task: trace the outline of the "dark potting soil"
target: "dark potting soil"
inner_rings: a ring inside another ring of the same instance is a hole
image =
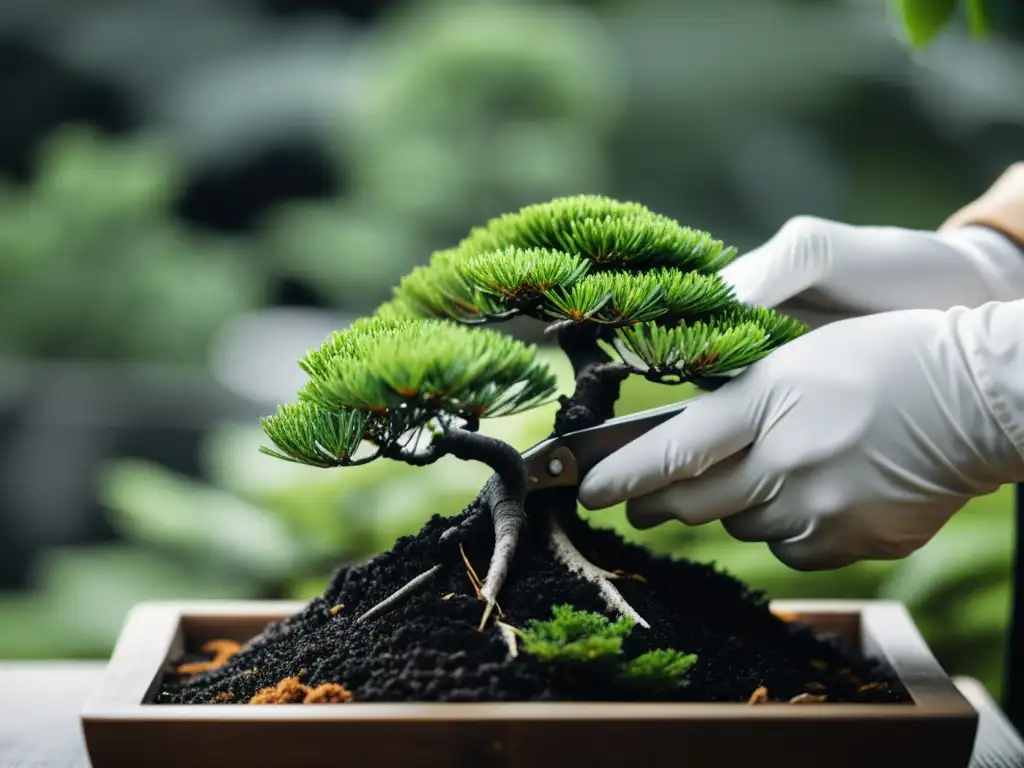
[[[890,672],[830,638],[815,635],[808,627],[785,621],[769,612],[767,599],[733,577],[709,565],[655,555],[609,531],[594,528],[572,515],[564,526],[578,549],[600,568],[627,574],[613,582],[651,628],[636,627],[623,646],[628,656],[664,647],[699,655],[688,688],[654,695],[611,689],[582,665],[573,669],[544,662],[523,652],[513,659],[493,622],[482,632],[478,631],[483,606],[471,584],[459,544],[480,578],[486,573],[494,537],[489,516],[479,514],[459,535],[440,542],[441,534],[476,510],[475,503],[459,517],[433,517],[416,536],[400,538],[391,550],[363,564],[338,569],[323,593],[298,614],[268,627],[261,637],[217,669],[186,678],[168,675],[157,703],[246,703],[257,692],[292,676],[311,687],[336,682],[352,693],[354,701],[672,700],[746,702],[758,688],[765,687],[769,701],[788,701],[802,694],[824,695],[829,702],[909,703],[909,696]],[[614,618],[593,586],[573,575],[550,554],[539,532],[543,527],[531,516],[499,600],[503,622],[522,628],[530,619],[550,619],[552,605],[567,604]],[[354,619],[415,577],[439,563],[443,566],[426,588],[393,611],[359,624]]]

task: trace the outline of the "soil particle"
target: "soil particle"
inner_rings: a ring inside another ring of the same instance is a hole
[[[493,544],[491,519],[474,503],[457,518],[434,516],[417,535],[400,538],[392,549],[363,564],[338,569],[323,592],[300,613],[272,625],[222,665],[186,679],[171,675],[164,683],[158,703],[216,703],[229,694],[235,702],[275,695],[281,685],[298,696],[325,684],[338,684],[360,702],[388,701],[663,700],[744,702],[807,700],[807,695],[831,702],[908,702],[910,698],[890,673],[830,639],[815,636],[808,628],[772,615],[764,596],[710,565],[654,555],[611,531],[596,529],[572,515],[564,524],[573,543],[597,566],[633,576],[614,580],[615,585],[652,628],[636,627],[623,648],[629,656],[663,647],[699,654],[689,687],[652,695],[629,690],[612,690],[585,671],[553,667],[523,652],[511,659],[500,629],[492,622],[483,632],[477,630],[484,606],[475,593],[461,550],[477,574],[486,572]],[[549,619],[553,605],[564,604],[610,616],[595,586],[573,576],[551,556],[540,533],[543,527],[533,508],[499,599],[502,623],[521,628],[531,619]],[[428,587],[389,612],[358,624],[356,618],[436,563],[442,565]],[[535,503],[556,506],[575,505],[574,489],[557,489]],[[465,522],[458,534],[441,540],[442,532]]]

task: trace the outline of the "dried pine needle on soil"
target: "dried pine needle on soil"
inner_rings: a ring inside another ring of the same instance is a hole
[[[510,653],[509,633],[500,626],[523,627],[532,619],[550,619],[552,605],[565,604],[610,616],[597,586],[570,574],[548,549],[540,532],[544,526],[531,515],[500,597],[500,607],[483,631],[478,631],[482,607],[474,575],[486,571],[493,544],[493,530],[488,515],[479,515],[457,535],[441,540],[444,531],[468,518],[473,508],[454,518],[433,517],[416,536],[401,537],[392,549],[363,564],[338,569],[322,594],[298,614],[269,626],[262,635],[241,648],[208,645],[164,681],[157,703],[331,703],[389,701],[494,701],[649,700],[806,703],[831,702],[909,703],[909,696],[891,672],[803,626],[770,614],[766,599],[736,579],[707,565],[655,555],[609,531],[595,529],[576,517],[567,522],[573,543],[599,568],[624,575],[614,581],[624,597],[651,624],[649,629],[637,627],[625,641],[624,651],[630,656],[663,647],[699,655],[688,686],[654,693],[610,688],[603,678],[587,673],[586,665],[571,667],[546,663],[526,652]],[[408,582],[437,565],[441,566],[425,586],[388,611],[360,623],[357,618]]]

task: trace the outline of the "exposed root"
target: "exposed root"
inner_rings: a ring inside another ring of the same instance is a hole
[[[444,531],[439,538],[439,543],[444,543],[453,536],[460,539],[476,522],[485,510],[478,497],[471,505],[471,511],[464,520],[459,523],[452,526]]]
[[[518,543],[518,538],[526,518],[524,507],[527,489],[527,470],[522,456],[513,446],[496,439],[463,429],[449,429],[434,441],[437,453],[463,459],[482,461],[496,470],[482,490],[479,499],[490,513],[494,529],[494,549],[487,574],[480,586],[481,597],[488,603],[481,629],[496,605],[496,599],[505,580]],[[458,531],[451,528],[442,533],[442,539],[446,539]]]
[[[488,570],[480,589],[481,596],[488,604],[480,626],[484,626],[497,601],[497,596],[507,577],[510,566],[514,557],[520,534],[525,521],[525,512],[521,500],[501,496],[497,502],[492,504],[492,515],[495,532],[495,543]]]
[[[364,613],[356,619],[356,623],[360,623],[378,616],[392,609],[406,600],[421,589],[442,568],[439,564],[414,578],[398,590]]]
[[[516,658],[518,654],[517,635],[515,629],[509,625],[499,621],[496,623],[502,638],[508,649],[510,658]]]
[[[571,571],[597,586],[607,606],[621,616],[625,616],[645,628],[650,628],[649,624],[625,599],[618,590],[608,579],[608,574],[585,558],[570,540],[564,529],[553,514],[549,516],[549,529],[548,536],[549,544],[556,558]]]

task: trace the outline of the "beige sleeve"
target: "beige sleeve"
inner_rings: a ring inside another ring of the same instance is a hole
[[[985,225],[1002,233],[1024,247],[1024,162],[1019,162],[1012,165],[978,198],[953,214],[938,229],[942,232],[973,224]]]

